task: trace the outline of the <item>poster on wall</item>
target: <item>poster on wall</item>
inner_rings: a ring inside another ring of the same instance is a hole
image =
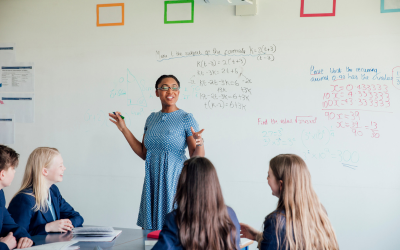
[[[0,114],[0,144],[14,144],[14,128],[15,120],[14,115],[10,115]]]
[[[13,62],[3,63],[0,62],[0,92],[34,92],[34,68],[33,63],[17,63]]]
[[[15,44],[11,43],[0,43],[0,63],[3,62],[14,62],[16,58],[15,48]]]
[[[34,93],[0,93],[0,114],[15,114],[15,122],[22,123],[34,123]]]

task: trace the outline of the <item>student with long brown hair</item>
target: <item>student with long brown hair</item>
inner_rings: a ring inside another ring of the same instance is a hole
[[[189,250],[239,250],[239,236],[240,226],[235,213],[232,208],[226,206],[224,200],[216,171],[212,163],[207,159],[203,157],[195,157],[185,161],[177,186],[176,196],[174,200],[175,208],[171,213],[167,214],[159,239],[152,250],[184,249]]]
[[[305,163],[301,157],[293,154],[282,154],[271,159],[268,174],[268,183],[271,188],[273,195],[279,198],[277,209],[271,213],[265,218],[264,225],[264,232],[260,232],[253,228],[245,224],[241,223],[241,236],[247,238],[258,241],[260,250],[335,250],[339,249],[335,233],[326,212],[312,186],[310,173]]]

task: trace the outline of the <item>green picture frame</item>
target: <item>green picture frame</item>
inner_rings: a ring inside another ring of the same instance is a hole
[[[168,24],[185,23],[193,23],[194,21],[194,0],[178,0],[176,1],[165,1],[164,4],[164,24]],[[167,21],[167,19],[168,5],[173,4],[181,4],[184,3],[191,3],[191,20],[185,20]]]

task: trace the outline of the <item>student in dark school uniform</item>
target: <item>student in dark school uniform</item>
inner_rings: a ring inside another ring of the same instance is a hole
[[[4,194],[3,188],[9,186],[14,178],[15,173],[15,169],[18,165],[19,159],[19,154],[12,149],[4,145],[0,145],[0,250],[10,250],[16,248],[25,248],[33,246],[33,242],[30,238],[30,236],[26,230],[15,223],[5,207],[6,202]]]
[[[277,209],[265,217],[264,226],[264,231],[260,232],[246,224],[240,222],[241,228],[241,236],[250,239],[258,241],[258,248],[262,250],[308,250],[312,249],[319,250],[339,250],[339,247],[334,230],[324,208],[320,202],[317,195],[312,186],[311,176],[306,164],[301,157],[293,154],[281,154],[270,160],[267,180],[273,195],[279,198]]]
[[[84,220],[81,215],[70,206],[61,195],[60,190],[53,184],[63,181],[63,174],[66,168],[63,164],[63,160],[58,150],[54,148],[41,147],[34,150],[29,157],[25,171],[22,184],[20,189],[11,201],[8,210],[11,215],[17,223],[28,231],[32,236],[46,234],[50,232],[65,232],[70,231],[75,227],[82,226]]]
[[[166,215],[166,218],[158,241],[152,250],[163,250],[174,249],[181,250],[185,249],[208,250],[239,250],[240,235],[239,237],[240,227],[239,222],[233,209],[225,205],[217,173],[212,163],[207,159],[203,157],[193,157],[185,162],[178,182],[173,211]]]

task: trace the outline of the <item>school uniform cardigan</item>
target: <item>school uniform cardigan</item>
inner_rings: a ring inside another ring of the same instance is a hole
[[[5,200],[4,191],[0,189],[0,237],[6,237],[9,232],[13,232],[13,236],[16,238],[17,242],[20,238],[25,237],[31,238],[27,231],[16,223],[10,215],[5,206],[6,202]],[[9,250],[8,246],[4,243],[0,241],[0,250]]]
[[[281,210],[277,210],[268,215],[264,223],[264,231],[258,235],[255,240],[259,242],[258,248],[261,250],[277,250],[278,248],[277,237],[277,233],[276,228],[279,227],[278,231],[279,241],[279,249],[286,249],[285,235],[286,233],[286,221],[285,212]],[[277,219],[279,216],[279,225],[277,225]]]
[[[176,210],[175,210],[166,215],[165,221],[161,232],[158,241],[152,249],[153,250],[184,250],[184,249],[180,242],[179,235],[179,230],[175,221],[176,214]],[[233,209],[227,206],[228,213],[230,217],[236,228],[236,241],[237,249],[240,249],[240,225],[236,215]]]
[[[32,236],[37,235],[44,235],[48,233],[45,230],[46,224],[54,221],[50,209],[45,212],[39,211],[34,212],[33,208],[35,205],[35,197],[31,195],[33,190],[29,188],[24,190],[23,190],[13,198],[9,205],[8,210],[11,215],[17,223],[28,231]],[[65,201],[56,185],[52,185],[50,188],[51,201],[55,211],[56,220],[65,219],[69,219],[74,227],[78,227],[82,226],[84,220],[82,216],[76,211]]]

